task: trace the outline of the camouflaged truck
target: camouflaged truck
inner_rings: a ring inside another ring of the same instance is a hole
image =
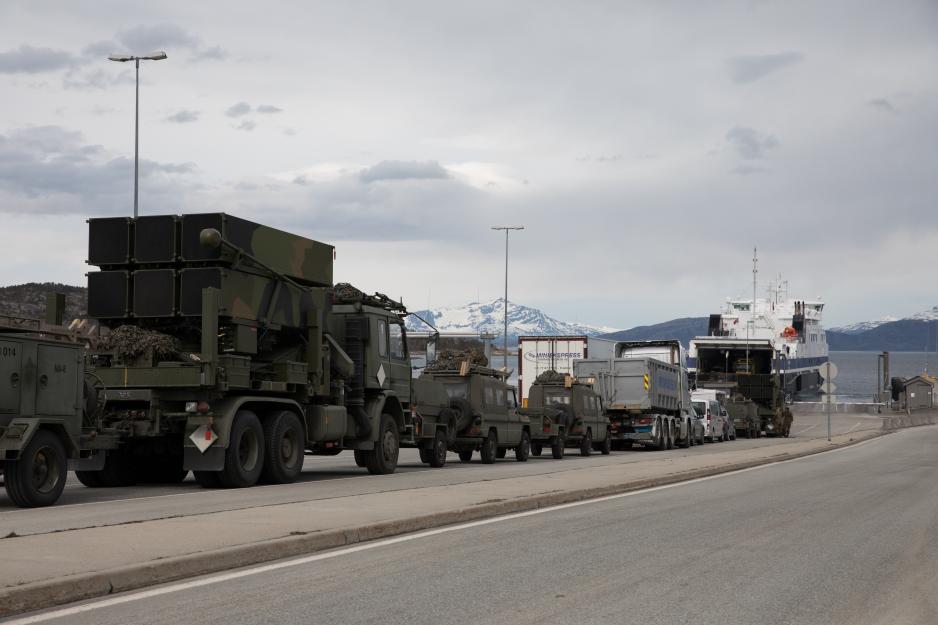
[[[190,469],[202,486],[245,487],[260,481],[283,484],[295,480],[303,467],[304,454],[332,455],[353,449],[357,463],[376,475],[395,472],[401,444],[428,447],[439,437],[448,440],[449,404],[443,385],[413,380],[403,321],[405,307],[380,294],[368,296],[346,285],[332,286],[334,249],[327,245],[221,213],[89,219],[89,263],[101,269],[88,274],[88,315],[111,330],[89,358],[87,369],[105,393],[104,405],[91,427],[99,436],[119,443],[94,455],[101,471],[79,470],[76,475],[87,486],[118,486],[142,479],[170,482],[182,480]]]
[[[531,425],[529,419],[518,411],[517,389],[507,384],[505,373],[466,360],[450,368],[445,360],[435,367],[428,367],[420,377],[442,383],[449,398],[455,424],[456,435],[450,442],[450,450],[457,452],[461,461],[468,463],[477,449],[480,453],[482,463],[489,464],[505,456],[509,449],[513,450],[517,461],[528,461],[531,449]]]
[[[531,421],[532,452],[533,456],[540,456],[544,447],[550,447],[552,455],[556,460],[562,458],[566,447],[578,448],[581,456],[589,456],[595,450],[605,455],[611,452],[610,422],[603,412],[600,398],[589,385],[580,382],[571,376],[547,371],[540,374],[531,385],[529,392],[528,407],[522,411]]]

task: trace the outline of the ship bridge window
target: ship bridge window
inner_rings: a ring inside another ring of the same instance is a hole
[[[748,304],[734,304],[733,307],[735,310],[744,311],[749,311],[750,309],[750,305]]]

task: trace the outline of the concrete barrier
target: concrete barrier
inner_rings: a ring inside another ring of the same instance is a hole
[[[831,402],[830,407],[832,413],[839,414],[879,414],[887,411],[886,405],[881,403],[860,403],[838,402]],[[809,414],[825,414],[828,407],[828,403],[819,401],[820,402],[795,402],[790,405],[794,416]]]
[[[938,416],[934,411],[913,412],[910,414],[899,414],[884,416],[882,430],[892,430],[918,426],[938,424]]]

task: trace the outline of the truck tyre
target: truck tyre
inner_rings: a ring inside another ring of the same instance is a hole
[[[543,444],[539,441],[531,441],[531,455],[536,457],[540,457],[542,453],[543,449]]]
[[[657,428],[658,434],[657,439],[653,447],[659,451],[667,449],[668,439],[667,433],[665,431],[665,424],[659,419],[657,422]]]
[[[152,456],[146,459],[147,464],[143,467],[138,468],[137,474],[140,481],[145,483],[154,484],[178,484],[185,480],[188,474],[188,470],[183,469],[183,459],[181,455],[160,455],[154,457]]]
[[[99,481],[103,487],[125,487],[135,485],[137,481],[137,472],[130,455],[126,449],[120,449],[107,451],[104,466],[99,473]]]
[[[497,456],[497,438],[494,431],[490,431],[481,446],[481,462],[484,464],[490,464],[494,463]]]
[[[702,446],[705,444],[705,440],[704,431],[702,427],[698,439],[698,445]]]
[[[459,450],[458,454],[461,462],[463,463],[467,463],[471,462],[471,460],[474,450],[472,449]]]
[[[281,484],[291,483],[296,480],[302,470],[304,460],[305,442],[305,433],[299,417],[293,412],[285,410],[268,416],[263,426],[264,434],[264,458],[262,468],[262,478],[266,483]]]
[[[692,436],[693,437],[691,426],[691,422],[689,420],[685,422],[686,430],[686,434],[684,438],[683,444],[681,446],[686,449],[690,448],[693,444]]]
[[[563,433],[561,433],[552,439],[551,450],[553,459],[561,459],[564,457],[566,441]]]
[[[366,467],[369,473],[375,475],[382,475],[394,473],[398,464],[400,438],[396,422],[391,415],[384,413],[381,417],[378,433],[378,439],[375,443],[375,449],[366,452]]]
[[[421,463],[429,465],[432,452],[432,448],[418,448],[419,457]]]
[[[75,471],[75,475],[81,484],[89,488],[99,488],[103,486],[101,480],[100,471]]]
[[[601,444],[600,451],[602,455],[609,455],[611,452],[611,437],[607,431],[605,438]]]
[[[358,467],[364,468],[366,465],[366,456],[365,458],[366,450],[360,450],[356,449],[353,454],[354,456],[355,462]]]
[[[624,449],[631,449],[633,446],[633,442],[631,439],[627,439],[622,441],[623,450]]]
[[[193,473],[196,481],[202,488],[219,488],[221,484],[219,477],[219,471],[194,471]]]
[[[530,436],[527,431],[523,431],[520,443],[515,449],[515,459],[519,462],[525,462],[529,459],[531,451],[531,445]]]
[[[264,429],[255,413],[242,409],[235,414],[230,431],[228,447],[225,451],[225,459],[223,468],[218,475],[221,486],[228,488],[242,488],[251,486],[257,483],[262,471],[265,459]]]
[[[496,458],[500,459],[504,459],[506,457],[507,453],[507,448],[499,447],[496,452]]]
[[[666,448],[669,450],[675,448],[675,443],[674,438],[675,434],[673,428],[673,424],[670,420],[666,422],[666,429],[667,437]]]
[[[5,487],[10,498],[17,506],[25,508],[48,506],[54,504],[59,498],[64,488],[67,475],[67,459],[64,447],[58,436],[49,430],[38,430],[22,452],[19,459],[6,461],[4,473]]]
[[[582,436],[580,443],[580,455],[584,457],[590,456],[592,452],[592,437],[591,430],[587,429],[586,433]]]
[[[460,398],[453,398],[450,403],[450,409],[453,414],[453,417],[456,424],[455,432],[458,434],[468,429],[472,424],[474,417],[471,405],[467,400]]]
[[[443,430],[437,429],[435,433],[431,449],[429,455],[429,465],[434,468],[440,468],[444,466],[446,462],[448,448],[447,437]]]

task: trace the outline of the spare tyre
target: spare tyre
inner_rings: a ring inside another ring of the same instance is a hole
[[[450,402],[450,409],[453,414],[455,420],[457,432],[462,433],[470,427],[474,419],[473,411],[470,403],[465,398],[453,398]]]
[[[557,424],[562,426],[569,430],[572,426],[574,424],[575,418],[572,407],[566,404],[555,403],[548,406],[555,411],[555,415],[552,417]]]

